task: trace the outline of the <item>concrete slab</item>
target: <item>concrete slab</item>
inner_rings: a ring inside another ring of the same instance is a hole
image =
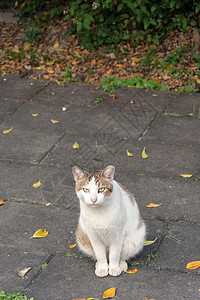
[[[37,95],[33,98],[33,101],[44,102],[51,102],[51,103],[56,101],[59,105],[66,105],[87,106],[94,106],[94,102],[96,98],[101,97],[107,98],[107,94],[101,89],[103,88],[98,89],[94,86],[84,84],[74,83],[67,83],[63,86],[60,86],[56,84],[51,84]]]
[[[38,205],[30,205],[19,203],[10,203],[6,202],[0,209],[1,247],[7,247],[9,254],[12,255],[12,249],[15,249],[21,252],[19,253],[28,252],[33,255],[48,256],[53,253],[62,253],[67,251],[67,246],[74,242],[74,233],[77,225],[78,217],[78,210],[76,213],[72,210],[65,210],[54,207],[45,207]],[[45,238],[31,239],[29,238],[39,229],[46,229],[49,233]]]
[[[30,79],[24,79],[16,77],[4,78],[1,77],[0,80],[1,91],[0,95],[0,99],[6,100],[11,99],[24,101],[30,99],[48,84],[48,82],[47,81],[43,81]]]
[[[1,284],[0,289],[7,293],[22,292],[26,287],[33,277],[38,273],[41,268],[42,264],[44,264],[47,259],[47,256],[43,254],[43,255],[35,253],[25,253],[20,249],[18,249],[7,245],[4,247],[0,247],[1,272],[0,277]],[[22,278],[17,275],[17,269],[22,270],[28,267],[31,267],[31,270],[26,274],[24,278]]]
[[[167,108],[166,113],[169,113],[184,114],[182,115],[186,114],[195,113],[193,114],[199,115],[200,103],[200,97],[199,93],[180,93],[180,94],[176,96],[175,100],[170,104],[168,110]]]
[[[153,90],[146,90],[134,88],[130,88],[120,87],[122,88],[118,88],[115,92],[109,93],[111,94],[115,94],[116,98],[115,100],[110,100],[109,102],[107,98],[101,105],[105,107],[112,107],[119,110],[124,109],[124,110],[137,111],[142,111],[161,112],[166,109],[171,102],[176,98],[176,96],[174,92],[170,92]]]
[[[150,266],[158,268],[165,269],[178,270],[182,272],[186,272],[190,274],[200,274],[200,269],[189,270],[185,268],[188,262],[200,260],[199,259],[200,232],[200,225],[191,224],[183,223],[172,224],[167,234],[156,253],[157,257],[150,262]]]
[[[0,98],[0,123],[12,113],[13,113],[17,110],[16,109],[20,107],[21,103],[17,103],[14,101],[10,101],[6,100],[8,101],[2,100]]]
[[[158,142],[168,144],[182,145],[193,146],[200,146],[200,118],[195,118],[187,116],[183,117],[174,117],[165,115],[160,117],[151,127],[142,139],[144,141]]]
[[[114,299],[121,299],[125,300],[134,299],[158,299],[167,300],[171,299],[176,300],[184,299],[184,297],[191,297],[191,299],[199,299],[199,278],[196,276],[173,272],[169,272],[158,270],[151,270],[150,268],[142,267],[138,267],[138,272],[132,275],[126,273],[114,278],[109,276],[104,278],[99,278],[94,275],[94,262],[83,259],[60,256],[56,256],[49,264],[42,274],[35,280],[26,293],[30,297],[34,297],[34,299],[42,299],[44,300],[57,298],[70,300],[75,299],[85,299],[92,297],[99,299],[102,299],[103,293],[106,289],[113,287],[117,287],[117,292]]]

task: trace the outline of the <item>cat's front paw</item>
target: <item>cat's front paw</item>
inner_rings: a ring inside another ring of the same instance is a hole
[[[119,276],[121,274],[121,270],[120,267],[112,267],[114,268],[110,268],[109,271],[109,275],[114,276]]]
[[[108,268],[96,268],[95,272],[96,276],[100,277],[104,277],[108,275]]]

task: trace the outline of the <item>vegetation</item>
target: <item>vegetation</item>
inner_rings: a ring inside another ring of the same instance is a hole
[[[11,46],[9,41],[3,45],[4,49],[0,56],[6,52],[6,59],[1,76],[5,76],[13,61],[12,71],[18,69],[19,64],[26,65],[25,59],[29,59],[28,65],[32,68],[45,69],[43,79],[53,78],[62,81],[72,81],[77,80],[88,83],[98,82],[103,80],[102,85],[105,90],[113,90],[120,86],[127,86],[151,89],[174,90],[193,92],[199,90],[200,80],[200,55],[191,36],[193,28],[199,35],[200,29],[200,2],[196,0],[134,0],[75,0],[71,1],[61,0],[24,0],[12,1],[0,0],[0,8],[15,7],[16,15],[19,16],[26,39],[26,44]],[[168,47],[164,42],[173,35],[185,34],[187,40],[175,46]],[[59,49],[59,42],[64,47],[63,37],[68,40],[69,50]],[[50,49],[46,46],[48,42],[55,40],[57,29],[57,48],[54,43]],[[102,69],[102,56],[105,63],[108,67],[106,71]],[[196,43],[200,44],[200,34]],[[175,82],[169,87],[172,81]]]
[[[13,293],[7,294],[3,291],[0,291],[0,300],[35,300],[32,298],[28,299],[27,296],[24,295],[20,293]]]

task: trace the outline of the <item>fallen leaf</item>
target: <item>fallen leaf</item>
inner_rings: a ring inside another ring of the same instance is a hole
[[[22,270],[19,270],[18,268],[17,272],[18,276],[23,278],[26,274],[31,268],[32,267],[29,267]]]
[[[34,114],[31,114],[32,117],[34,117],[38,116],[38,113]]]
[[[127,156],[132,157],[133,157],[133,154],[131,153],[127,150],[126,149],[127,155]]]
[[[75,248],[77,244],[76,243],[74,244],[70,245],[66,248],[70,249]]]
[[[112,287],[114,288],[107,289],[109,290],[104,291],[103,295],[103,299],[109,299],[114,297],[116,293],[116,288]]]
[[[134,104],[133,100],[131,100],[131,104]]]
[[[3,134],[7,134],[13,130],[13,127],[10,128],[10,129],[2,131]]]
[[[199,85],[200,83],[200,79],[196,79],[196,81]]]
[[[61,109],[63,112],[67,110],[67,108],[66,107],[62,107]]]
[[[60,121],[55,120],[51,119],[51,123],[56,124],[56,123],[60,123]]]
[[[144,246],[147,246],[152,244],[155,243],[158,238],[157,236],[153,241],[146,241],[144,242]]]
[[[24,254],[29,254],[29,252],[24,252]]]
[[[188,269],[196,269],[200,267],[200,261],[191,261],[193,262],[189,262],[186,267]]]
[[[87,298],[87,300],[97,300],[99,299],[93,298]]]
[[[194,175],[188,174],[180,174],[180,176],[182,176],[184,178],[189,178],[193,176]]]
[[[41,186],[41,181],[39,179],[38,182],[34,183],[32,186],[35,188],[37,188]]]
[[[81,298],[75,298],[77,299],[73,298],[72,300],[87,300],[84,298],[85,299]]]
[[[35,238],[39,238],[46,237],[48,235],[48,231],[45,229],[40,229],[38,230],[34,233],[32,237],[30,237],[30,239]]]
[[[146,205],[146,207],[151,208],[153,208],[158,207],[162,205],[162,203],[158,204],[152,203],[148,203],[150,204]]]
[[[48,202],[50,203],[48,203],[44,205],[48,207],[53,203]]]
[[[46,70],[49,74],[53,74],[55,72],[54,69],[50,68],[47,68]]]
[[[60,80],[59,82],[56,78],[55,82],[59,85],[62,86],[63,84]]]
[[[4,201],[0,199],[0,206],[4,204],[5,202]]]
[[[76,141],[73,146],[74,149],[78,149],[79,147],[79,145]]]
[[[116,98],[115,94],[111,94],[110,96],[109,94],[110,98],[112,98],[114,101]]]
[[[137,271],[138,273],[138,269],[136,268],[134,269],[133,269],[125,271],[125,273],[132,274],[136,273]]]
[[[54,47],[55,49],[59,47],[59,42],[56,42],[54,45]]]
[[[145,146],[142,152],[142,158],[147,159],[149,157],[146,152],[145,150]]]

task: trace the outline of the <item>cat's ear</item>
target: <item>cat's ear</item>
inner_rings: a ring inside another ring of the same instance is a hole
[[[105,176],[105,177],[111,181],[112,181],[114,177],[115,167],[111,165],[107,166],[101,173],[101,175]]]
[[[85,172],[80,168],[78,166],[74,166],[72,169],[73,176],[75,181],[77,182],[87,173]]]

